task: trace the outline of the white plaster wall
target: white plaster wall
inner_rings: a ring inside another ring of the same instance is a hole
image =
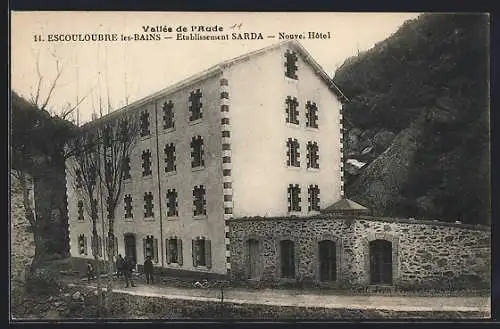
[[[301,188],[301,213],[293,213],[302,216],[308,216],[307,188],[311,183],[320,187],[320,206],[324,208],[340,199],[340,129],[339,122],[340,102],[327,86],[299,56],[298,67],[298,81],[286,78],[284,74],[285,48],[278,48],[230,67],[225,74],[229,81],[231,104],[230,108],[233,173],[233,214],[235,218],[247,216],[288,216],[287,188],[289,184],[299,184]],[[290,168],[286,166],[286,141],[289,137],[298,139],[300,146],[300,168]],[[299,126],[286,123],[285,100],[287,96],[297,97],[299,104]],[[316,141],[319,146],[319,170],[308,170],[306,164],[306,146],[308,141]],[[305,104],[308,100],[316,102],[319,109],[318,114],[319,129],[306,128]]]

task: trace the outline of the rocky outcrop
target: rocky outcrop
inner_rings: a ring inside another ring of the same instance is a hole
[[[11,271],[10,275],[12,303],[17,303],[21,301],[24,291],[26,272],[27,267],[31,264],[35,252],[35,248],[33,236],[30,225],[26,217],[23,201],[23,196],[19,182],[15,175],[11,174],[10,207],[11,205],[11,251],[10,255],[11,265]]]
[[[353,183],[347,187],[346,193],[352,199],[373,209],[379,213],[383,213],[390,212],[399,199],[401,191],[411,172],[413,165],[413,160],[418,147],[418,141],[421,136],[421,130],[416,123],[398,134],[390,146],[376,159],[367,166]],[[379,135],[379,140],[388,139],[390,134],[384,133]]]

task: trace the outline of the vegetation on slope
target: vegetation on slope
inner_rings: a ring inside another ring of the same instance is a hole
[[[399,170],[390,170],[383,175],[372,167],[385,167],[380,162],[386,162],[387,155],[365,166],[359,174],[347,178],[347,196],[364,203],[379,213],[390,215],[422,217],[485,224],[490,222],[489,99],[489,32],[488,16],[480,14],[424,14],[414,20],[408,21],[393,35],[357,57],[348,59],[336,72],[334,79],[351,99],[344,111],[345,125],[349,133],[346,146],[348,158],[353,158],[368,162],[380,156],[385,149],[372,148],[375,153],[371,158],[365,158],[375,143],[375,136],[407,133],[405,129],[411,126],[419,132],[413,152],[408,152],[408,144],[397,142],[406,139],[397,137],[389,148],[393,158],[401,155],[401,160],[408,169],[403,177],[399,177]],[[397,181],[395,186],[372,193],[376,185],[389,186],[388,181]]]

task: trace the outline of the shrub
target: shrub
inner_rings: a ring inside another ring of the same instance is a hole
[[[38,269],[28,277],[26,284],[26,288],[28,292],[33,292],[44,295],[48,295],[54,291],[60,289],[63,285],[54,274],[46,270]]]

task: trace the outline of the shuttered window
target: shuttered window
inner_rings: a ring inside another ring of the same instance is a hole
[[[157,239],[152,236],[146,236],[143,240],[143,245],[144,259],[145,261],[147,257],[151,257],[151,258],[154,263],[158,263],[158,239]]]
[[[175,264],[181,265],[183,264],[182,245],[182,240],[176,237],[171,237],[173,238],[166,239],[165,243],[166,247],[166,250],[167,264],[177,263]]]
[[[204,266],[210,269],[212,265],[211,258],[211,241],[206,239],[203,237],[192,240],[192,248],[193,266],[197,267],[200,266]]]

